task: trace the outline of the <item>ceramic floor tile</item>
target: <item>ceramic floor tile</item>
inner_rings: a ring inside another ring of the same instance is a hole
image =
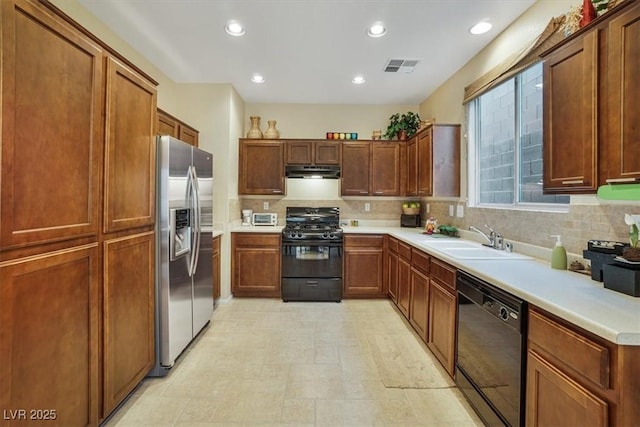
[[[119,411],[112,416],[105,427],[154,426],[209,427],[254,427],[355,426],[414,427],[419,425],[472,427],[482,425],[445,372],[392,304],[385,300],[345,300],[341,303],[284,303],[278,299],[246,298],[220,304],[215,310],[212,323],[183,354],[167,377],[146,379]],[[409,386],[436,387],[431,389],[402,389]]]

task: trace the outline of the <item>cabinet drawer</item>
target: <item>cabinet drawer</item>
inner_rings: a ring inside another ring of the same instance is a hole
[[[610,353],[608,348],[578,333],[573,331],[534,311],[529,312],[529,327],[528,338],[530,342],[536,344],[549,353],[548,357],[555,359],[567,370],[574,371],[594,384],[604,389],[609,389],[610,363]]]
[[[389,236],[388,243],[388,247],[390,251],[396,253],[398,252],[398,248],[399,242],[396,238],[390,237]]]
[[[402,257],[408,260],[412,259],[411,258],[411,255],[412,247],[402,242],[398,242],[398,254]]]
[[[425,253],[414,248],[411,252],[411,263],[413,267],[425,274],[429,276],[430,268],[430,257]]]
[[[234,233],[233,237],[234,239],[235,246],[249,246],[253,247],[258,246],[270,246],[274,247],[280,246],[280,234],[274,234],[238,233]]]
[[[381,235],[344,235],[344,243],[346,247],[367,247],[371,248],[374,247],[378,247],[382,248],[383,246],[384,237]]]
[[[456,290],[456,269],[453,267],[435,258],[432,258],[431,263],[431,273],[432,279],[437,279],[439,283],[454,291]]]

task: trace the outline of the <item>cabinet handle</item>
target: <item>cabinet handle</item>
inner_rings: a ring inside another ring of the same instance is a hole
[[[273,193],[279,193],[277,194],[281,193],[281,190],[272,190]]]
[[[360,194],[366,194],[364,195],[368,194],[368,191],[360,191]]]
[[[384,194],[384,192],[382,191],[378,191],[374,192],[374,194]]]
[[[614,179],[608,179],[607,178],[606,183],[610,184],[617,183],[627,183],[636,182],[640,179],[638,178],[618,178]]]
[[[564,185],[577,184],[583,184],[584,182],[584,180],[582,179],[578,180],[570,180],[562,181],[563,186]]]
[[[308,287],[317,287],[318,285],[318,281],[307,281],[306,283]]]

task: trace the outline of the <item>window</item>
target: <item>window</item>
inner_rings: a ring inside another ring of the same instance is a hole
[[[542,63],[539,62],[521,72],[514,77],[495,87],[468,103],[468,111],[470,183],[469,197],[472,205],[515,206],[534,209],[541,208],[547,205],[569,204],[569,196],[542,195],[542,143],[543,139],[542,70]]]

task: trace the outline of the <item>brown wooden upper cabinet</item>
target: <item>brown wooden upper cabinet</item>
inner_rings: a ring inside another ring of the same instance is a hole
[[[417,196],[456,197],[460,195],[460,124],[434,124],[420,131],[407,142],[407,195]]]
[[[599,31],[593,31],[571,41],[547,56],[543,66],[543,105],[544,113],[543,170],[543,190],[545,194],[554,193],[588,193],[597,191],[597,128],[598,52]]]
[[[198,146],[199,132],[194,128],[181,121],[168,113],[158,108],[157,110],[158,134],[163,135],[169,135],[180,140],[196,147]]]
[[[402,167],[406,149],[404,142],[390,141],[344,141],[342,145],[342,162],[341,173],[342,179],[341,194],[345,196],[352,195],[365,196],[369,195],[380,196],[395,196],[402,195],[403,191],[402,181],[404,168]]]
[[[613,11],[599,18],[592,24],[564,40],[544,54],[544,96],[543,189],[546,194],[577,193],[594,193],[599,185],[607,183],[632,182],[640,181],[640,150],[636,147],[640,136],[640,104],[636,101],[640,95],[640,83],[637,78],[640,68],[640,2],[624,2]]]
[[[154,85],[131,69],[110,56],[107,60],[107,92],[106,96],[107,120],[107,133],[105,155],[105,181],[104,232],[110,232],[155,224],[155,171],[156,157],[154,132],[156,120],[156,89]]]
[[[339,165],[341,160],[341,147],[340,142],[336,142],[323,140],[288,140],[285,144],[286,165]]]
[[[104,84],[103,49],[66,23],[28,2],[2,1],[0,7],[2,48],[1,113],[2,130],[0,161],[0,181],[2,185],[0,204],[0,249],[64,240],[90,235],[96,236],[100,226],[100,181],[102,162]]]
[[[608,88],[607,93],[608,99],[607,106],[609,110],[606,116],[609,123],[607,139],[604,151],[608,157],[608,171],[601,181],[608,182],[633,182],[640,181],[640,101],[640,80],[637,76],[640,72],[640,5],[637,1],[635,5],[612,19],[608,27]]]
[[[239,150],[239,194],[276,195],[284,195],[284,142],[276,140],[240,139]]]

